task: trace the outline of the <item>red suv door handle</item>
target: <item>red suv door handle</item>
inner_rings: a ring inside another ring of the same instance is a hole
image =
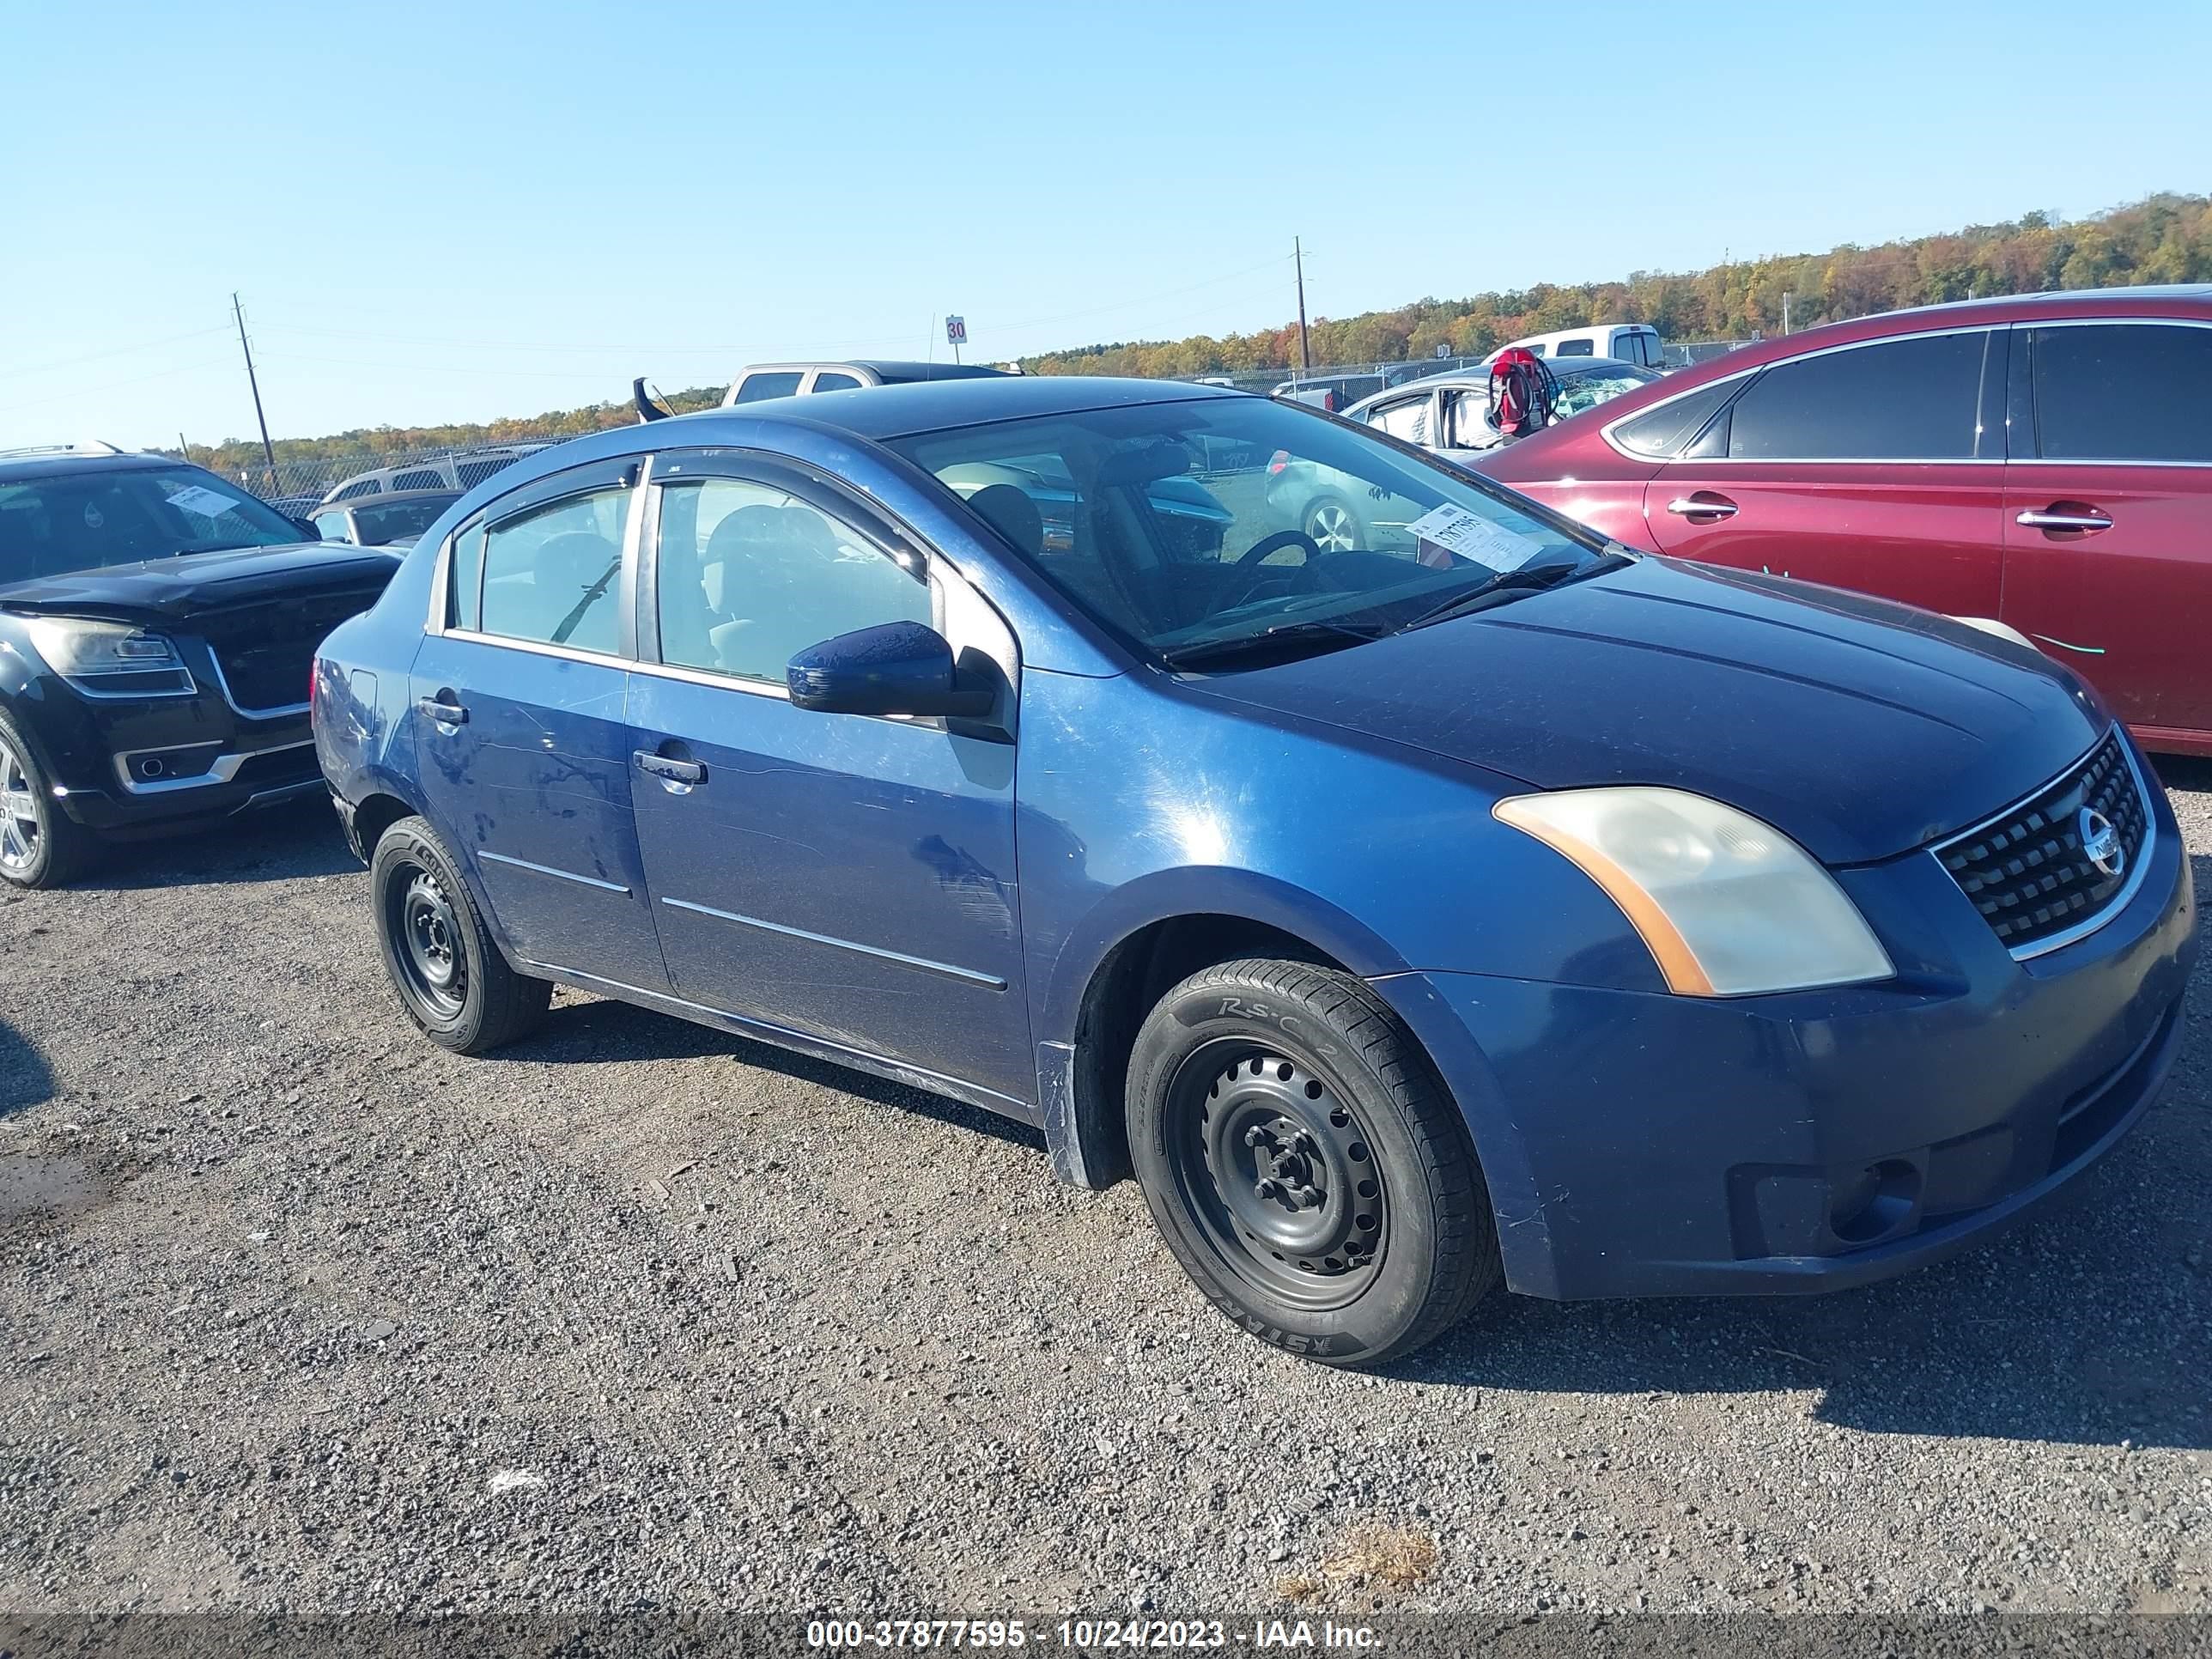
[[[1725,497],[1709,492],[1698,492],[1687,497],[1678,497],[1667,503],[1666,511],[1692,520],[1723,520],[1735,516],[1739,510],[1736,504]]]
[[[2055,503],[2045,509],[2023,511],[2017,515],[2016,523],[2023,526],[2047,530],[2094,532],[2109,529],[2114,521],[2108,516],[2094,510],[2075,509],[2069,503]]]

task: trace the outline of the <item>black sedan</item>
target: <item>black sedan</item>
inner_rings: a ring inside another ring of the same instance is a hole
[[[0,453],[0,880],[19,888],[58,885],[87,866],[105,840],[202,825],[243,810],[321,791],[308,723],[308,677],[314,647],[331,628],[374,602],[398,565],[389,553],[303,541],[303,527],[215,474],[161,456],[99,449]]]

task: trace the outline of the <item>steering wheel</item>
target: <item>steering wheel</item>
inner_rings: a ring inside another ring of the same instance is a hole
[[[1252,570],[1252,577],[1218,608],[1230,609],[1246,601],[1266,578],[1259,568],[1272,553],[1294,544],[1303,547],[1302,568],[1321,556],[1321,549],[1313,538],[1299,530],[1284,530],[1260,539],[1236,561],[1232,568],[1238,571]]]

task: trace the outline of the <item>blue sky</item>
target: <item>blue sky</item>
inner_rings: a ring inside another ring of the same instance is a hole
[[[1405,301],[1914,235],[2044,208],[2071,216],[2212,181],[2212,125],[2195,90],[2160,76],[2212,58],[2212,9],[2199,5],[1817,6],[1152,4],[618,4],[285,6],[110,0],[96,9],[7,0],[8,98],[0,103],[0,444],[97,435],[141,444],[249,435],[253,417],[228,305],[241,291],[275,434],[535,412],[623,394],[634,373],[670,387],[721,380],[750,358],[943,352],[942,313],[965,313],[975,356],[1273,325],[1291,315],[1291,240],[1305,239],[1309,309],[1336,316]]]

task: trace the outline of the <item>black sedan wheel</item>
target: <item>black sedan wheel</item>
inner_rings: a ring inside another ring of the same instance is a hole
[[[1133,1159],[1157,1224],[1194,1281],[1227,1314],[1263,1340],[1334,1364],[1373,1365],[1421,1346],[1458,1321],[1500,1278],[1494,1221],[1466,1129],[1417,1045],[1370,988],[1354,976],[1302,963],[1246,960],[1207,969],[1173,988],[1147,1018],[1131,1054],[1127,1101]]]
[[[371,860],[371,884],[380,945],[403,1008],[434,1042],[457,1052],[480,1054],[526,1036],[543,1017],[550,1002],[550,983],[518,973],[501,955],[450,857],[423,818],[410,817],[391,826],[378,840]]]
[[[72,878],[89,862],[94,844],[89,833],[68,817],[54,797],[29,742],[12,721],[0,716],[0,879],[21,888],[40,889],[59,885]]]

